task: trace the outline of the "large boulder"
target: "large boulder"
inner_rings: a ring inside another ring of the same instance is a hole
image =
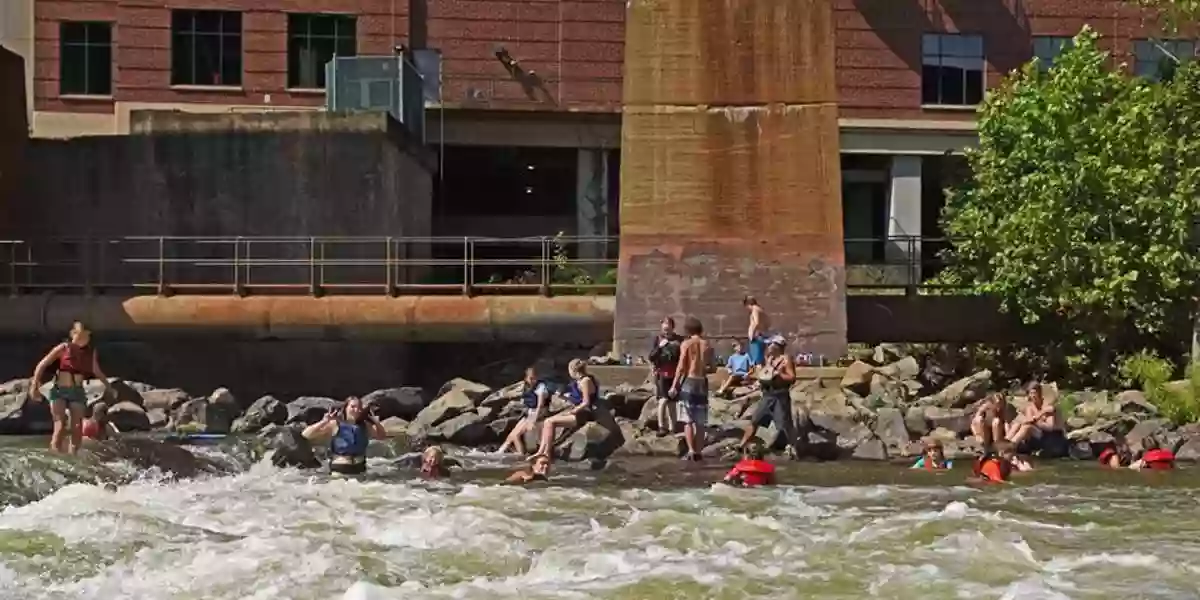
[[[238,433],[251,433],[256,432],[270,424],[282,425],[286,423],[288,418],[288,409],[286,405],[274,397],[269,395],[257,399],[233,425],[233,432]]]
[[[930,430],[930,424],[926,417],[926,411],[931,407],[919,406],[911,406],[904,410],[904,417],[905,425],[910,434],[917,437],[926,435]]]
[[[915,380],[920,373],[920,365],[914,357],[908,356],[884,366],[877,368],[878,373],[899,381],[906,381]]]
[[[942,428],[952,431],[961,436],[970,433],[970,427],[973,416],[972,412],[966,409],[958,408],[944,408],[939,406],[924,407],[924,417],[933,429]]]
[[[12,386],[13,392],[0,394],[0,434],[42,434],[49,433],[53,428],[53,422],[47,402],[30,400],[25,391],[16,386]]]
[[[861,396],[868,394],[872,376],[874,373],[874,367],[862,361],[856,361],[847,367],[841,383],[841,387],[854,393]]]
[[[150,421],[144,409],[139,405],[132,402],[120,402],[108,408],[108,418],[121,432],[142,431],[148,431],[152,428]]]
[[[615,416],[625,418],[637,420],[642,416],[644,407],[648,404],[655,404],[650,401],[653,395],[652,393],[639,389],[631,389],[627,391],[609,394],[607,398],[609,401]]]
[[[1157,415],[1159,411],[1156,407],[1147,400],[1144,393],[1140,390],[1125,390],[1116,395],[1115,402],[1118,411],[1124,414],[1145,415]]]
[[[475,401],[469,394],[459,389],[452,389],[443,394],[422,410],[410,424],[410,434],[414,437],[422,436],[430,429],[461,414],[474,411]]]
[[[474,447],[497,442],[496,433],[480,415],[474,412],[464,412],[429,429],[424,437],[429,441],[445,442],[462,446]]]
[[[339,408],[341,403],[330,398],[322,397],[300,397],[288,403],[287,408],[288,413],[287,424],[299,424],[308,425],[320,421],[328,411]]]
[[[492,429],[494,435],[494,439],[499,440],[504,440],[510,434],[517,424],[524,417],[518,415],[497,418],[492,420],[488,423],[488,427]]]
[[[911,438],[905,425],[904,416],[900,410],[892,408],[881,408],[878,412],[874,432],[889,448],[896,449],[906,447]]]
[[[117,378],[109,378],[109,385],[112,396],[108,400],[109,404],[112,405],[123,403],[132,403],[144,408],[145,404],[143,396],[130,382]]]
[[[884,441],[878,438],[871,438],[858,444],[851,456],[856,459],[865,460],[883,461],[888,459],[888,453]]]
[[[241,413],[241,408],[233,394],[225,388],[218,388],[208,397],[204,415],[204,430],[209,433],[229,433],[232,429],[233,423]]]
[[[1074,408],[1074,416],[1078,417],[1088,423],[1093,423],[1103,418],[1116,416],[1120,414],[1120,407],[1111,401],[1107,392],[1091,392],[1086,391],[1074,393],[1071,397]]]
[[[381,424],[389,437],[406,436],[409,426],[409,422],[397,417],[389,417],[381,421]]]
[[[381,419],[395,417],[410,421],[416,418],[426,404],[422,389],[418,387],[398,387],[378,390],[371,392],[362,398],[363,406],[368,410],[375,409],[375,414]]]
[[[155,409],[159,409],[168,412],[173,411],[186,402],[190,400],[190,396],[182,390],[174,388],[169,389],[158,389],[148,390],[140,393],[143,399],[143,407],[148,410]]]
[[[524,392],[524,381],[519,381],[492,392],[480,402],[480,406],[485,406],[492,407],[505,405],[512,401],[520,398]]]
[[[213,461],[200,457],[177,445],[138,437],[122,437],[101,442],[87,441],[85,448],[102,461],[125,460],[141,469],[156,468],[175,477],[188,478],[221,471],[220,467]],[[141,410],[141,406],[131,403],[125,403]]]
[[[682,437],[674,435],[658,436],[654,431],[638,430],[632,429],[625,433],[625,443],[618,449],[613,452],[616,454],[638,456],[670,456],[675,457],[682,456],[686,451],[686,443]]]
[[[569,436],[567,440],[558,445],[556,449],[556,454],[559,459],[570,461],[605,459],[624,444],[623,435],[619,430],[615,432],[595,422],[589,422],[579,428]]]
[[[1200,437],[1192,437],[1185,440],[1175,452],[1177,459],[1191,461],[1200,461]]]
[[[472,400],[473,406],[480,404],[491,392],[491,388],[483,384],[460,378],[456,378],[447,382],[441,387],[436,395],[439,399],[452,392],[458,392]]]
[[[259,435],[270,443],[270,459],[273,465],[281,467],[316,468],[321,466],[321,462],[315,456],[312,446],[308,440],[304,438],[298,430],[292,427],[270,427]]]
[[[1169,430],[1169,422],[1163,419],[1151,419],[1139,422],[1125,434],[1124,439],[1131,451],[1137,452],[1155,447],[1162,443]]]

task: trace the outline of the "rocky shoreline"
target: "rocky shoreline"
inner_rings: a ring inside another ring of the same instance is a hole
[[[983,369],[960,378],[930,359],[905,354],[901,346],[884,345],[835,373],[842,377],[798,380],[791,391],[795,421],[807,431],[811,456],[821,459],[887,460],[918,456],[923,439],[935,438],[943,442],[949,457],[971,456],[980,450],[969,434],[972,414],[987,391],[997,387],[990,372]],[[317,455],[299,435],[300,428],[317,421],[340,400],[322,397],[300,397],[285,401],[269,395],[245,403],[224,387],[198,398],[183,391],[113,378],[110,383],[115,395],[107,408],[110,419],[123,432],[152,431],[222,433],[256,435],[273,445],[276,464],[318,466]],[[519,382],[498,389],[476,382],[455,378],[434,391],[410,386],[376,390],[362,396],[365,406],[373,408],[390,434],[407,440],[411,448],[433,443],[490,450],[498,446],[523,416]],[[1119,437],[1135,449],[1150,443],[1175,449],[1180,460],[1200,460],[1200,423],[1176,427],[1161,417],[1139,390],[1065,392],[1050,383],[1042,388],[1047,400],[1063,406],[1072,458],[1089,460]],[[619,455],[682,455],[684,445],[678,436],[658,436],[651,382],[605,386],[602,366],[595,366],[603,395],[608,399],[620,428],[619,435],[593,422],[563,434],[555,447],[558,460],[600,460]],[[737,387],[730,398],[711,396],[708,444],[703,453],[714,458],[733,451],[761,395],[756,390]],[[47,434],[52,428],[47,404],[28,400],[27,379],[0,384],[0,434]],[[757,433],[768,447],[782,448],[781,435],[772,424]],[[86,386],[90,407],[99,401],[104,386],[92,380]],[[1022,394],[1007,394],[1012,411],[1019,410],[1026,400]],[[527,433],[526,447],[537,447],[539,431]],[[565,409],[566,402],[555,396],[550,413]],[[722,373],[716,373],[710,389],[718,389]]]

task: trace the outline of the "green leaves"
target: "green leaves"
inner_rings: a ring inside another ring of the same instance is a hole
[[[1200,76],[1194,62],[1182,66],[1171,82],[1150,83],[1110,68],[1109,56],[1097,47],[1097,35],[1085,27],[1047,72],[1030,65],[1010,76],[981,107],[978,148],[968,153],[973,179],[948,193],[943,220],[947,234],[957,241],[948,258],[953,267],[944,277],[972,285],[978,292],[998,295],[1008,309],[1032,324],[1053,316],[1067,319],[1081,346],[1098,351],[1131,326],[1136,336],[1160,336],[1169,331],[1175,308],[1191,301],[1200,270],[1191,234],[1200,189]]]
[[[1190,23],[1194,23],[1200,20],[1200,0],[1136,0],[1137,4],[1150,9],[1158,13],[1166,30],[1170,32],[1175,32]]]

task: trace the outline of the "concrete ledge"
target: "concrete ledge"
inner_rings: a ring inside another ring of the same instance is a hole
[[[179,296],[173,297],[141,296],[132,297],[47,295],[0,298],[0,336],[51,335],[65,333],[76,318],[86,321],[101,337],[116,338],[161,335],[296,340],[390,340],[410,342],[546,342],[555,341],[592,343],[611,337],[613,298],[603,297],[520,297],[516,296],[464,297],[413,296],[390,298],[384,296],[290,297]]]

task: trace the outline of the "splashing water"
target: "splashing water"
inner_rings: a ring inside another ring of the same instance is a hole
[[[1200,482],[1192,471],[1180,471],[1166,487],[1128,474],[1041,473],[1020,485],[980,489],[962,485],[961,474],[904,473],[897,466],[852,464],[787,466],[783,480],[807,485],[739,491],[706,483],[721,475],[717,467],[688,472],[676,462],[628,459],[602,472],[559,468],[553,486],[524,488],[496,486],[499,461],[471,453],[461,457],[471,470],[450,482],[422,482],[383,459],[371,459],[375,476],[364,480],[340,479],[253,463],[235,473],[177,481],[128,467],[52,458],[38,451],[6,449],[0,457],[0,489],[8,490],[0,517],[0,598],[193,599],[477,599],[858,598],[1195,598],[1200,591]],[[202,451],[229,465],[247,465],[245,458],[210,448]]]

